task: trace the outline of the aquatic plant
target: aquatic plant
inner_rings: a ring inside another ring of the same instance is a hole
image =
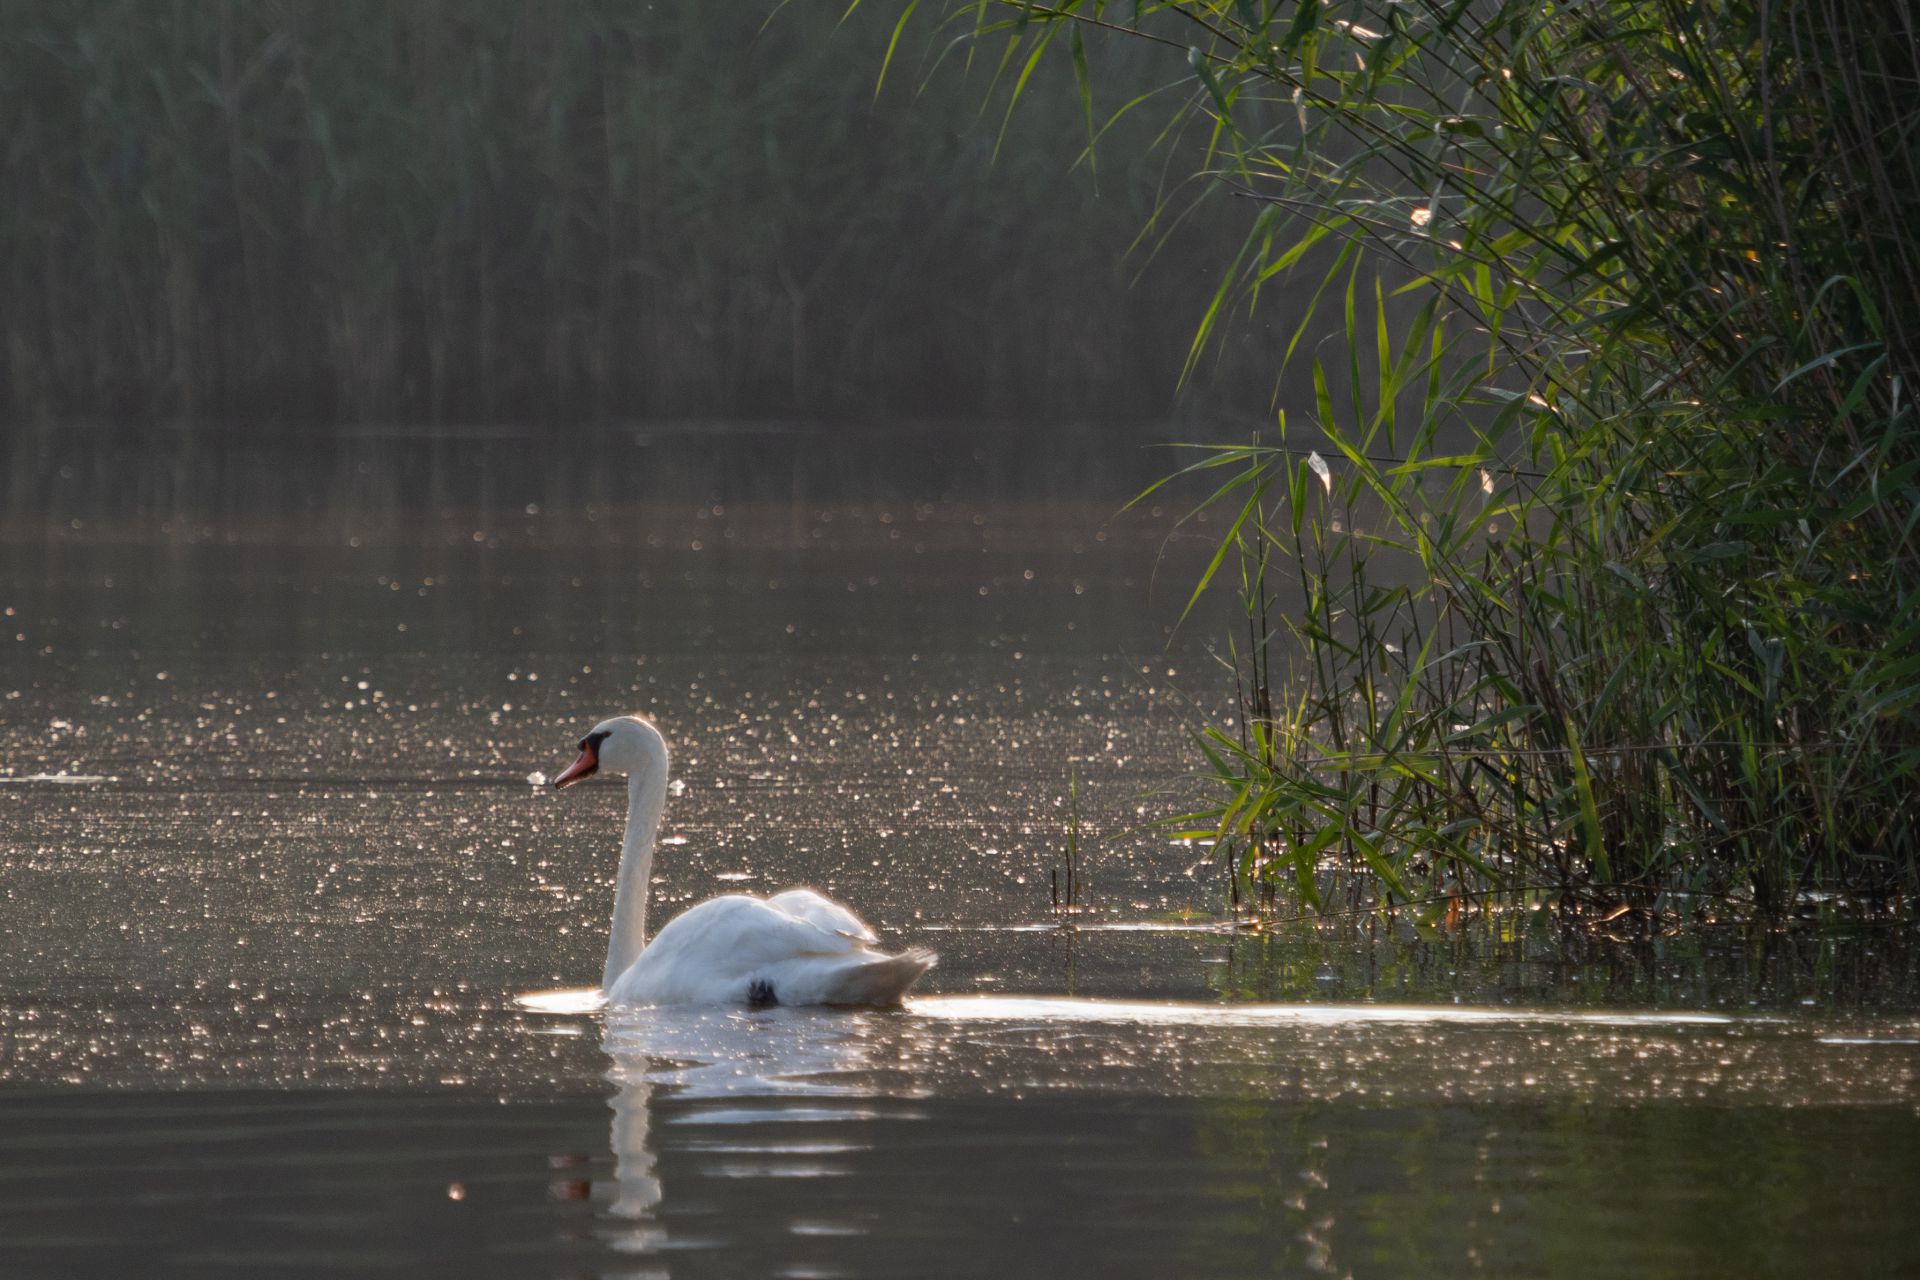
[[[1434,923],[1500,895],[1595,918],[1792,913],[1820,893],[1863,909],[1902,908],[1920,886],[1920,545],[1920,438],[1911,397],[1920,315],[1920,22],[1911,11],[1812,0],[1551,4],[1528,0],[1217,0],[1211,3],[975,3],[949,6],[945,27],[996,53],[1013,103],[1048,54],[1068,66],[1084,106],[1087,162],[1107,160],[1105,130],[1153,104],[1136,98],[1100,114],[1099,50],[1136,41],[1184,68],[1187,89],[1165,113],[1160,145],[1197,152],[1201,178],[1244,201],[1247,227],[1187,350],[1190,374],[1285,282],[1312,283],[1272,344],[1273,425],[1258,438],[1203,448],[1177,474],[1227,526],[1189,604],[1220,583],[1236,587],[1245,629],[1229,651],[1240,687],[1238,724],[1201,730],[1203,798],[1172,825],[1210,840],[1240,892],[1281,888],[1311,907],[1404,905]]]
[[[1059,865],[1050,869],[1050,905],[1057,922],[1064,927],[1070,926],[1074,915],[1086,909],[1081,903],[1082,878],[1081,821],[1077,770],[1070,769],[1067,814]]]

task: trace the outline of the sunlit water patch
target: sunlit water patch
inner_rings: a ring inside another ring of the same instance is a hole
[[[1583,1026],[1643,1027],[1732,1026],[1738,1021],[1730,1014],[1630,1009],[1586,1011],[1451,1005],[1235,1004],[1016,996],[950,996],[922,998],[909,1002],[912,1013],[940,1020],[1037,1023],[1072,1022],[1205,1028],[1241,1027],[1340,1026],[1391,1024],[1417,1027],[1447,1025],[1578,1027]]]
[[[65,785],[80,786],[120,781],[115,777],[97,774],[43,773],[22,775],[0,775],[0,786]]]
[[[1502,1009],[1443,1006],[1309,1005],[1232,1006],[1031,996],[917,998],[903,1011],[615,1009],[604,1014],[606,1051],[635,1070],[691,1093],[825,1091],[905,1098],[1113,1091],[1226,1098],[1403,1103],[1582,1100],[1610,1105],[1690,1102],[1915,1106],[1919,1056],[1882,1039],[1880,1054],[1860,1052],[1860,1041],[1818,1021],[1677,1011]],[[1883,1036],[1920,1026],[1880,1027]]]
[[[1203,653],[1166,645],[1133,572],[1090,537],[1058,546],[953,545],[940,552],[354,550],[76,548],[0,567],[10,627],[0,700],[0,1274],[828,1275],[1898,1274],[1920,1270],[1906,1204],[1920,1179],[1915,956],[1898,938],[1699,935],[1621,947],[1518,925],[1433,942],[1387,928],[1241,929],[1189,849],[1128,835],[1187,767],[1193,708],[1220,702]],[[854,905],[894,945],[930,945],[943,958],[906,1010],[603,1010],[597,994],[623,797],[616,785],[542,791],[585,724],[639,708],[669,727],[678,771],[654,886],[658,919],[718,889],[815,885]],[[1047,890],[1063,841],[1068,771],[1078,778],[1090,910],[1057,928]]]

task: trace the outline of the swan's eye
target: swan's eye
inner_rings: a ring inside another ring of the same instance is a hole
[[[607,731],[600,731],[589,735],[581,740],[578,745],[580,750],[584,752],[591,751],[596,753],[600,746],[611,734]]]

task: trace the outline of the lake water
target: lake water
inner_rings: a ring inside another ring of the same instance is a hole
[[[1719,935],[1620,944],[1555,936],[1538,921],[1424,942],[1377,923],[1236,930],[1199,851],[1131,826],[1172,809],[1195,718],[1225,710],[1225,685],[1199,633],[1166,642],[1185,572],[1180,544],[1150,591],[1161,530],[1102,525],[1103,510],[899,505],[616,511],[568,527],[542,515],[357,531],[350,520],[63,529],[0,550],[0,1275],[919,1276],[1775,1276],[1920,1274],[1920,956],[1899,936]],[[667,730],[679,776],[656,869],[656,918],[711,893],[813,884],[855,907],[894,945],[931,946],[942,958],[906,1011],[615,1011],[594,1007],[625,795],[614,783],[540,791],[594,720],[637,709]],[[1071,775],[1079,785],[1091,911],[1070,935],[1050,926]]]

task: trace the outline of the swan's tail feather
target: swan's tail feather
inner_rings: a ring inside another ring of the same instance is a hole
[[[758,970],[747,980],[735,998],[751,1005],[787,1005],[897,1006],[909,988],[937,961],[933,952],[920,948],[897,954],[885,954],[863,948],[835,956],[809,955]]]
[[[886,1006],[899,1004],[910,987],[937,962],[936,953],[926,949],[917,948],[895,955],[879,955],[846,969],[822,1002],[832,1004]]]

